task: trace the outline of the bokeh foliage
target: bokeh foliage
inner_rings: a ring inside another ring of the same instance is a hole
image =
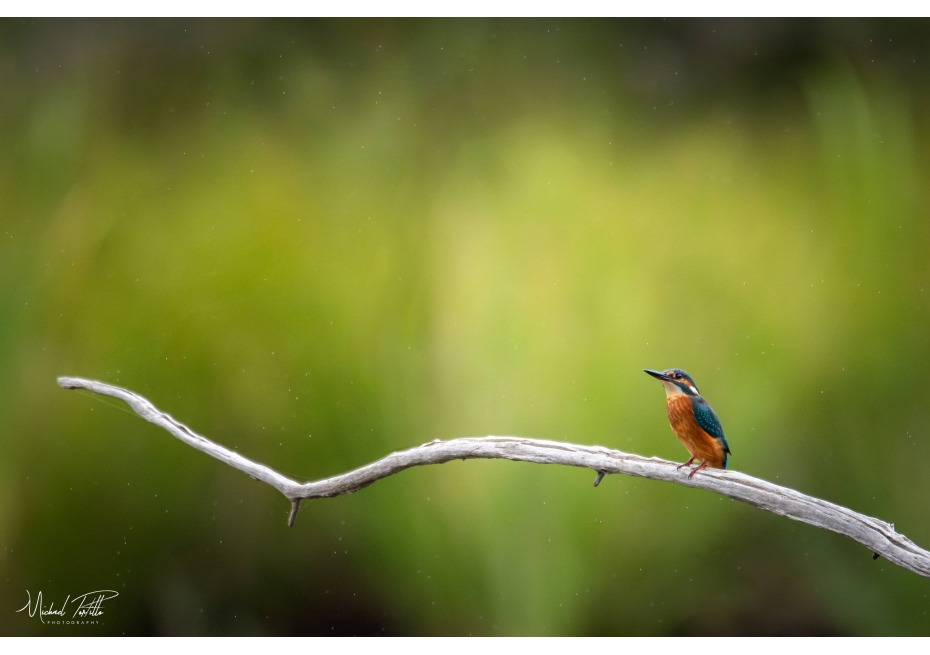
[[[732,467],[883,518],[920,544],[930,547],[928,367],[930,27],[926,21],[384,21],[9,21],[0,22],[0,577],[0,634],[929,634],[930,582],[879,560],[852,542],[703,492],[615,476],[593,490],[591,472],[504,462],[457,462],[403,473],[349,497],[306,503],[293,530],[285,527],[288,505],[276,492],[190,449],[141,419],[54,385],[56,375],[78,375],[127,386],[209,437],[300,479],[325,477],[433,438],[509,434],[591,443],[683,461],[685,453],[666,425],[662,391],[642,367],[688,369],[720,416],[733,450]],[[57,601],[99,587],[119,590],[99,628],[46,627],[18,612],[28,589]]]

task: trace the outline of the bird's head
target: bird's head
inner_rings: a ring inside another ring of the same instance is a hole
[[[669,369],[661,372],[647,369],[643,371],[660,380],[665,388],[668,395],[684,394],[692,396],[696,396],[700,395],[692,378],[683,370],[677,369]]]

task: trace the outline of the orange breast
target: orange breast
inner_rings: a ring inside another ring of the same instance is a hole
[[[691,400],[684,394],[667,397],[667,411],[671,427],[674,434],[695,459],[707,463],[708,467],[723,468],[724,452],[721,444],[698,425],[694,417]]]

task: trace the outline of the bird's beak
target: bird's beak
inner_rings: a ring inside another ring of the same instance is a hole
[[[646,373],[660,380],[665,381],[669,381],[669,378],[667,376],[660,372],[648,369],[643,369],[645,373]]]

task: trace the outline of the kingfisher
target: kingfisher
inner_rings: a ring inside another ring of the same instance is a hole
[[[693,477],[696,472],[706,467],[726,469],[730,450],[718,417],[706,400],[700,395],[693,380],[683,369],[670,369],[662,372],[644,369],[646,373],[660,380],[665,388],[667,411],[672,431],[692,457],[676,468],[689,467],[696,459],[702,463],[691,469],[688,478]]]

